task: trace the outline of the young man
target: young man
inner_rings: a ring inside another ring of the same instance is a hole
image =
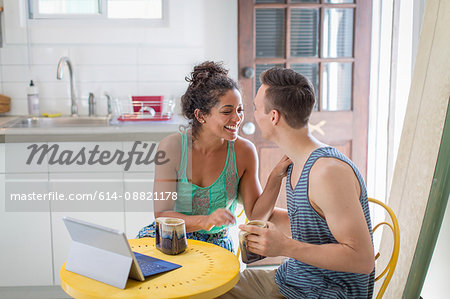
[[[262,84],[254,100],[256,121],[261,129],[263,137],[276,143],[280,148],[293,162],[289,167],[286,181],[288,213],[273,213],[267,229],[242,224],[240,228],[251,233],[248,237],[248,250],[266,256],[285,256],[289,258],[275,271],[249,270],[242,271],[240,282],[223,298],[276,298],[280,297],[295,298],[372,298],[374,277],[374,255],[372,239],[372,231],[366,189],[361,175],[353,163],[346,157],[335,149],[320,142],[309,133],[307,124],[315,102],[313,85],[303,76],[290,69],[272,68],[260,75]],[[292,238],[283,233],[290,230],[282,225],[290,222]]]

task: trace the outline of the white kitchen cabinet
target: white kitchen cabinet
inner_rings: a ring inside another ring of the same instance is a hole
[[[48,164],[47,162],[48,156],[43,156],[40,162],[40,153],[38,152],[34,155],[32,155],[32,149],[35,148],[46,147],[48,143],[38,142],[32,142],[28,143],[4,143],[5,149],[4,148],[5,160],[5,173],[44,173],[48,172]]]
[[[158,142],[154,140],[147,140],[135,145],[135,142],[124,142],[124,151],[126,152],[132,150],[133,146],[144,152],[143,157],[147,162],[139,165],[133,164],[128,171],[124,171],[124,190],[129,198],[125,203],[126,234],[128,238],[135,238],[140,229],[154,221],[153,196],[154,173],[155,165],[154,161],[148,164],[145,164],[153,159],[154,159],[157,152]],[[148,154],[149,158],[145,159]]]
[[[0,143],[0,173],[5,173],[5,145],[4,143]]]
[[[154,221],[153,201],[148,199],[153,190],[154,163],[135,165],[137,155],[133,155],[133,163],[127,171],[123,165],[117,164],[116,160],[105,165],[95,164],[72,165],[49,164],[50,153],[46,155],[40,164],[36,163],[39,156],[35,157],[31,165],[26,164],[31,150],[26,148],[32,144],[51,146],[55,144],[59,145],[58,156],[65,150],[77,153],[84,147],[86,152],[98,143],[100,151],[109,151],[113,153],[118,150],[123,151],[126,155],[133,147],[134,141],[103,141],[101,142],[40,142],[4,143],[0,145],[0,238],[1,242],[0,251],[0,286],[43,286],[60,284],[59,272],[69,253],[71,239],[62,220],[66,216],[125,231],[128,238],[134,238],[140,228]],[[5,212],[5,178],[16,181],[12,186],[24,193],[47,193],[51,192],[69,194],[92,194],[96,192],[109,192],[109,197],[115,193],[118,199],[114,202],[105,202],[87,209],[79,202],[75,204],[57,201],[35,203],[31,212]],[[141,192],[145,192],[147,200],[143,201],[132,199],[140,196]],[[151,155],[153,159],[157,148],[157,143]],[[146,141],[150,146],[154,141]]]
[[[61,161],[65,161],[69,155],[74,162],[67,164],[53,163],[49,163],[49,172],[54,173],[90,172],[121,172],[125,166],[117,163],[118,158],[113,160],[114,154],[120,155],[123,150],[123,142],[64,142],[50,143],[49,141],[48,146],[58,146],[57,157],[55,157]],[[91,158],[91,151],[95,150],[96,151],[95,155]],[[126,152],[122,154],[126,157],[127,153]],[[100,159],[101,154],[107,156],[104,156]]]
[[[56,285],[60,285],[60,278],[59,273],[63,264],[67,259],[71,243],[71,239],[62,220],[63,216],[68,216],[97,224],[124,231],[125,226],[124,219],[124,199],[119,197],[123,195],[123,171],[116,165],[86,165],[80,166],[76,165],[70,166],[66,169],[60,165],[57,167],[49,167],[49,190],[62,194],[67,198],[70,196],[76,200],[62,201],[51,202],[53,251],[55,280]],[[122,142],[109,143],[101,143],[102,150],[107,149],[111,151],[122,148]],[[78,143],[69,145],[74,151],[78,151],[82,145]],[[99,170],[110,170],[107,172],[99,172]],[[69,147],[67,143],[63,147]],[[85,146],[90,147],[92,143]],[[115,200],[113,194],[117,195]]]
[[[135,238],[140,229],[154,221],[153,196],[154,172],[124,172],[124,191],[130,199],[125,201],[125,216],[126,234],[129,239]]]
[[[125,203],[121,196],[123,193],[123,172],[109,172],[105,173],[101,172],[59,173],[49,172],[49,190],[65,200],[56,200],[51,202],[51,211],[54,212],[123,212]]]
[[[154,172],[155,167],[155,163],[151,161],[153,161],[157,152],[158,142],[154,140],[146,140],[148,141],[128,142],[123,142],[123,148],[124,152],[128,152],[133,150],[134,147],[135,152],[141,152],[138,162],[137,155],[134,156],[134,160],[130,167],[125,173],[140,172]],[[164,160],[163,158],[159,160]]]
[[[0,286],[26,286],[49,285],[53,284],[51,231],[49,207],[47,203],[36,201],[11,201],[9,194],[14,193],[18,194],[41,193],[48,193],[48,177],[46,160],[40,165],[27,165],[26,161],[28,156],[26,147],[30,144],[12,143],[3,143],[0,147],[0,183],[0,238],[1,242],[0,251]]]
[[[96,212],[52,212],[51,216],[52,226],[53,249],[54,267],[55,278],[54,285],[60,285],[60,270],[62,266],[67,260],[71,243],[71,239],[62,219],[65,215],[74,218],[119,230],[124,231],[124,212],[106,212],[102,213]]]
[[[5,174],[0,174],[1,187],[0,194],[0,270],[0,286],[28,286],[49,285],[53,285],[52,256],[51,223],[50,212],[9,212],[5,211]],[[7,174],[8,179],[33,180],[45,180],[49,177],[47,173],[39,174]],[[43,193],[48,191],[45,184],[39,184],[40,187],[33,187],[34,191]]]

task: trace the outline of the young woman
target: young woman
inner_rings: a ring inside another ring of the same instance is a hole
[[[234,224],[238,194],[242,197],[244,207],[247,218],[267,220],[272,213],[282,180],[291,161],[284,157],[275,167],[270,175],[264,192],[262,192],[258,178],[258,162],[256,150],[253,143],[237,135],[244,118],[244,112],[241,96],[236,82],[227,76],[228,72],[220,64],[208,61],[194,67],[191,77],[186,79],[189,83],[189,87],[181,99],[183,115],[189,120],[190,128],[186,131],[168,136],[161,141],[158,150],[164,151],[169,159],[168,163],[156,166],[154,192],[176,192],[176,199],[171,197],[164,201],[154,201],[155,217],[177,217],[185,220],[188,238],[209,242],[233,251],[233,245],[227,228]],[[154,237],[155,224],[153,223],[141,229],[137,237]]]

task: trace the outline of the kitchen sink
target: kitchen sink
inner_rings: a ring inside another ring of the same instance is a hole
[[[69,127],[86,127],[109,126],[110,122],[110,117],[72,117],[57,117],[53,118],[35,117],[27,117],[18,119],[11,122],[6,125],[6,127],[13,128],[46,128]]]

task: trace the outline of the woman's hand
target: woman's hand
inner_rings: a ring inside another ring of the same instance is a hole
[[[285,154],[273,169],[271,173],[274,176],[280,178],[287,176],[287,171],[288,167],[292,162]]]
[[[209,230],[213,228],[215,226],[219,226],[232,224],[236,221],[232,213],[227,209],[221,209],[223,208],[219,209],[218,209],[209,215],[207,217],[205,230]]]

